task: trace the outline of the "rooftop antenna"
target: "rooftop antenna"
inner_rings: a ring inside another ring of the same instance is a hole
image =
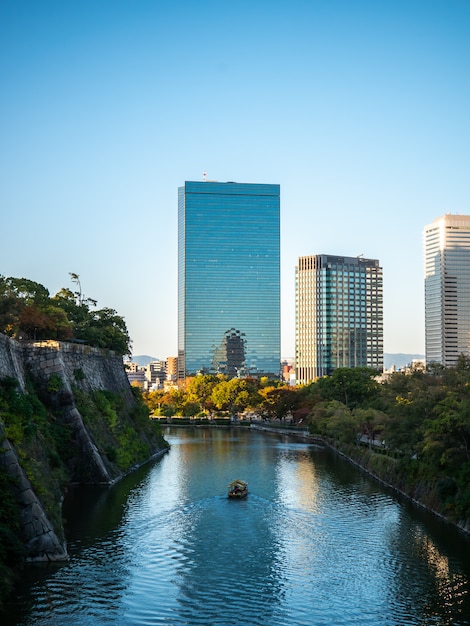
[[[203,181],[206,181],[206,175],[207,177],[206,171],[203,171]]]

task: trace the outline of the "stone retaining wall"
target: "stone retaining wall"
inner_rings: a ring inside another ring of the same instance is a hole
[[[10,377],[16,379],[22,392],[26,392],[26,379],[29,372],[46,390],[53,374],[60,379],[56,401],[60,403],[64,422],[71,427],[73,437],[79,447],[81,461],[86,482],[111,484],[117,476],[111,476],[100,454],[83,423],[82,417],[75,404],[72,388],[77,387],[84,391],[107,390],[118,393],[131,404],[134,399],[121,357],[107,350],[103,350],[84,345],[54,341],[16,341],[0,333],[0,378]],[[16,495],[21,514],[23,531],[28,560],[56,560],[68,557],[65,548],[59,541],[19,462],[15,449],[3,435],[2,417],[0,413],[0,462],[15,483]]]
[[[0,377],[8,376],[17,379],[23,392],[25,388],[26,367],[30,367],[33,373],[41,379],[46,380],[53,374],[59,375],[66,385],[72,382],[85,390],[105,389],[121,393],[126,393],[130,399],[132,394],[121,356],[107,350],[95,348],[86,345],[49,340],[45,341],[16,341],[0,333]]]
[[[26,560],[37,561],[55,561],[66,560],[68,557],[65,544],[60,542],[45,512],[21,466],[20,466],[16,452],[4,435],[3,427],[0,423],[0,463],[13,481],[15,496],[19,506],[22,531],[22,538],[25,548]]]
[[[23,349],[22,344],[0,333],[0,378],[10,377],[15,378],[18,382],[23,392],[25,388],[25,375]]]

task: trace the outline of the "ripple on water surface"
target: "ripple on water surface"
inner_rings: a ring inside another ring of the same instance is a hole
[[[305,444],[298,446],[268,437],[213,433],[209,446],[203,434],[189,432],[187,446],[182,430],[177,444],[121,501],[113,490],[101,508],[100,532],[95,532],[92,540],[80,535],[70,546],[71,561],[37,579],[19,604],[24,618],[7,623],[28,626],[81,626],[111,624],[118,626],[194,626],[269,626],[374,625],[449,626],[468,624],[468,571],[464,571],[458,553],[452,559],[418,522],[394,499],[349,466],[320,457]],[[232,502],[216,484],[225,486],[238,473],[251,477],[249,498]]]

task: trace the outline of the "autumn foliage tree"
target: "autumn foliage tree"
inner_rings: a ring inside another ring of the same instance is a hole
[[[186,387],[170,392],[156,392],[148,394],[148,401],[159,415],[194,415],[215,410],[231,415],[240,414],[248,407],[265,419],[281,424],[290,413],[296,423],[308,426],[311,433],[321,437],[345,452],[358,458],[379,459],[378,465],[385,473],[383,479],[399,485],[400,489],[413,497],[424,493],[438,509],[452,517],[470,521],[470,359],[462,357],[455,368],[431,367],[428,372],[396,373],[380,382],[375,371],[367,368],[343,368],[308,385],[293,388],[280,382],[250,379],[228,379],[223,376],[197,376],[189,380]]]
[[[83,296],[80,285],[76,293],[65,287],[52,297],[44,286],[29,279],[0,276],[0,332],[16,339],[38,340],[49,339],[64,341],[73,340],[80,341],[96,347],[107,348],[124,355],[130,352],[131,342],[124,319],[118,315],[114,309],[106,308],[96,310],[96,301]],[[79,279],[77,274],[71,274],[72,280],[76,283]]]

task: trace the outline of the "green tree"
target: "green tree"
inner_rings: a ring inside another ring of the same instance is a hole
[[[260,389],[259,394],[263,399],[260,408],[263,414],[270,419],[274,419],[284,420],[289,413],[293,413],[299,406],[299,396],[293,388],[286,385],[279,387],[267,387]]]
[[[90,325],[91,318],[90,306],[86,303],[77,303],[76,295],[69,288],[62,288],[58,293],[53,296],[52,300],[56,306],[65,312],[73,327],[75,336],[79,335],[80,333]]]
[[[47,304],[49,300],[49,292],[43,285],[25,278],[3,277],[2,275],[0,283],[0,292],[2,296],[12,296],[27,305],[35,304],[37,306]]]
[[[15,338],[40,339],[69,339],[72,335],[72,329],[67,317],[60,308],[54,306],[50,299],[48,290],[38,283],[24,278],[11,278],[0,277],[0,331]]]
[[[186,391],[188,397],[188,401],[198,403],[201,410],[205,412],[213,404],[211,398],[214,387],[220,382],[220,378],[216,375],[198,375],[193,377],[187,382]]]
[[[169,415],[184,415],[184,406],[186,402],[186,395],[183,389],[171,389],[168,395],[168,399],[166,404]]]
[[[232,415],[249,407],[252,406],[254,395],[257,391],[254,386],[253,381],[246,379],[234,378],[229,380],[221,380],[213,389],[211,399],[215,406],[219,409],[230,411]]]
[[[95,311],[90,308],[96,306],[96,301],[83,296],[78,274],[71,274],[72,279],[79,284],[79,291],[74,293],[70,289],[64,288],[51,298],[48,291],[43,285],[27,279],[0,276],[0,331],[13,338],[37,339],[80,340],[96,347],[111,349],[122,355],[131,353],[131,342],[124,319],[113,309],[105,308]]]
[[[399,372],[393,374],[380,388],[381,398],[380,407],[387,413],[389,420],[384,431],[384,437],[387,441],[387,445],[401,455],[410,457],[420,453],[423,441],[423,425],[426,419],[432,419],[435,413],[435,408],[445,395],[445,390],[441,383],[441,379],[419,371],[414,371],[410,374]]]
[[[78,286],[78,291],[73,293],[70,289],[62,288],[54,297],[54,301],[65,311],[73,326],[75,339],[86,342],[93,346],[110,349],[120,354],[131,354],[131,342],[124,319],[113,309],[105,308],[98,310],[91,310],[97,304],[96,300],[84,297],[78,274],[70,273],[71,278]]]
[[[341,443],[354,443],[357,438],[358,428],[357,421],[353,416],[351,410],[343,403],[336,400],[334,400],[317,405],[312,414],[311,419],[317,421],[317,433],[326,435],[330,438]]]
[[[369,368],[360,367],[362,368],[339,368],[334,371],[331,376],[320,378],[314,384],[323,400],[337,400],[352,408],[371,401],[377,398],[379,394],[379,384],[375,379],[377,372]]]
[[[452,464],[459,467],[462,462],[470,462],[470,397],[461,398],[455,391],[449,391],[446,396],[436,407],[436,417],[425,422],[425,439],[426,443],[425,450],[441,450],[440,462],[444,464]]]
[[[122,355],[131,354],[131,342],[124,319],[113,309],[105,308],[93,312],[90,316],[88,326],[81,329],[78,333],[78,338],[93,346],[110,349]]]
[[[384,431],[387,421],[387,415],[381,411],[373,408],[357,408],[353,410],[352,414],[358,426],[358,431],[367,438],[370,447],[380,438]]]
[[[164,414],[164,412],[162,409],[162,405],[165,405],[165,397],[168,395],[166,391],[157,389],[153,391],[142,391],[142,397],[149,410],[150,414],[156,416]]]

